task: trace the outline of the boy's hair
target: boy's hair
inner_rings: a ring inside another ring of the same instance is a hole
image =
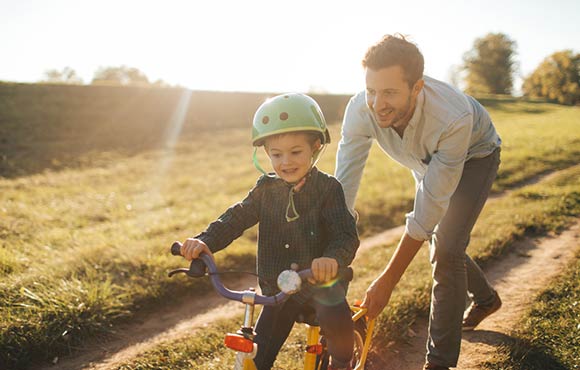
[[[423,56],[415,44],[407,41],[403,35],[397,33],[394,35],[386,35],[377,43],[368,49],[362,61],[363,68],[369,68],[376,71],[381,69],[398,65],[403,69],[405,78],[411,89],[417,81],[423,77],[424,67],[424,60]]]
[[[305,135],[307,140],[312,148],[318,139],[322,142],[322,138],[320,133],[313,131],[291,131],[293,132],[289,132],[277,134],[265,138],[264,142],[264,146],[267,147],[268,145],[268,140],[272,138],[276,138],[281,137],[287,135],[299,134],[303,134]]]

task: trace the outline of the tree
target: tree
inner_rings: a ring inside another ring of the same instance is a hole
[[[67,66],[60,71],[55,69],[46,70],[44,74],[44,79],[40,82],[47,83],[73,84],[83,84],[83,80],[78,76],[75,70]]]
[[[471,93],[510,94],[513,86],[513,74],[516,68],[515,56],[516,42],[510,39],[507,35],[500,33],[490,33],[483,37],[476,39],[474,43],[473,49],[464,54],[464,68],[466,71],[466,92]]]
[[[556,52],[544,59],[541,63],[524,81],[522,86],[522,90],[525,96],[547,98],[562,104],[572,105],[580,103],[580,54],[574,54],[572,50],[565,50]]]
[[[130,86],[150,85],[149,81],[146,75],[138,69],[122,65],[119,67],[100,67],[95,74],[91,83],[94,84],[106,84]]]

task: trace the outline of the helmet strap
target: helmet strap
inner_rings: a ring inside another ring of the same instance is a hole
[[[256,169],[266,176],[269,177],[273,178],[277,176],[273,175],[275,176],[269,174],[263,169],[259,163],[257,156],[257,153],[258,147],[255,147],[252,159],[254,165]]]
[[[317,164],[320,158],[326,149],[327,145],[328,144],[322,144],[321,148],[320,148],[314,153],[313,158],[313,162],[310,168],[311,170]]]

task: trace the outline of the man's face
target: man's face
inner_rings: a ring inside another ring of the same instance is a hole
[[[410,88],[408,83],[405,79],[402,67],[397,65],[378,70],[366,69],[366,102],[373,114],[379,126],[383,128],[404,128],[412,116],[416,98],[421,88]]]

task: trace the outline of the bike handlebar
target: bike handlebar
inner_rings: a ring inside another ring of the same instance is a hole
[[[184,268],[171,271],[168,276],[170,277],[177,273],[185,273],[191,277],[200,277],[205,275],[207,269],[212,284],[218,293],[227,299],[246,303],[262,305],[276,305],[284,302],[293,294],[299,290],[299,282],[297,289],[288,293],[282,291],[273,296],[263,296],[251,291],[234,291],[226,288],[220,280],[217,268],[212,258],[208,254],[203,254],[197,259],[192,260],[189,270]],[[301,271],[296,272],[292,270],[288,270],[281,273],[278,279],[280,283],[281,277],[285,274],[284,278],[292,280],[298,277],[301,281],[313,277],[311,269],[306,269]],[[347,282],[352,280],[353,276],[353,270],[349,267],[344,268],[339,268],[338,277]],[[174,242],[171,248],[171,253],[177,256],[181,256],[181,242]]]

